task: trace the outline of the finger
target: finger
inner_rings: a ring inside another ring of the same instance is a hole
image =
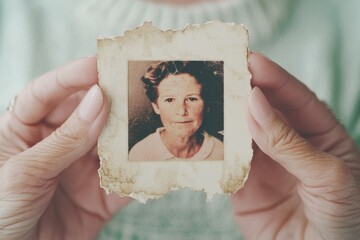
[[[87,89],[98,82],[96,63],[96,57],[90,57],[81,59],[65,65],[64,66],[49,72],[35,79],[21,92],[17,98],[13,113],[20,121],[26,124],[34,124],[42,120],[54,107],[56,105],[62,100],[79,90],[83,89]]]
[[[56,128],[62,125],[70,116],[75,109],[79,104],[86,93],[88,91],[84,90],[80,90],[66,98],[62,102],[49,112],[47,116],[43,119],[43,124],[44,122],[47,126]]]
[[[273,159],[282,165],[285,169],[296,177],[302,182],[309,186],[320,185],[326,186],[331,179],[338,179],[339,174],[343,176],[347,174],[351,175],[350,169],[339,159],[320,151],[303,138],[294,130],[285,124],[277,115],[264,95],[256,86],[252,92],[249,99],[249,108],[250,116],[248,120],[250,131],[254,140],[261,150]]]
[[[252,212],[256,212],[262,210],[269,209],[285,199],[289,198],[289,196],[293,194],[294,190],[296,191],[296,178],[288,172],[279,164],[271,159],[259,149],[255,143],[253,147],[254,151],[253,159],[251,161],[251,170],[245,184],[244,188],[232,195],[232,199],[234,202],[234,209],[237,213],[248,214]],[[242,204],[235,204],[240,200]]]
[[[337,121],[324,103],[318,100],[314,94],[303,84],[278,65],[267,58],[257,53],[252,53],[250,56],[250,63],[249,67],[252,74],[252,85],[260,88],[264,93],[271,104],[273,106],[279,110],[287,119],[290,125],[303,135],[309,136],[323,133],[337,125]]]
[[[96,145],[94,148],[64,171],[61,174],[59,178],[61,188],[66,189],[66,193],[71,193],[71,200],[74,204],[79,206],[81,205],[83,210],[94,215],[100,216],[104,219],[109,220],[113,214],[126,204],[131,198],[121,198],[116,194],[107,195],[104,190],[100,187],[99,183],[100,181],[98,172],[99,166],[99,160]],[[75,176],[76,181],[73,180]],[[84,202],[84,195],[86,199]]]
[[[96,141],[106,120],[108,110],[106,102],[102,95],[100,88],[95,84],[86,95],[79,106],[65,123],[49,136],[42,141],[22,153],[17,155],[4,164],[11,164],[20,168],[28,174],[44,179],[50,179],[55,177],[77,159],[92,149]]]
[[[263,56],[257,53],[252,53],[250,57],[250,69],[253,75],[252,84],[263,90],[271,105],[275,107],[289,126],[297,131],[301,136],[306,137],[308,141],[318,149],[329,153],[343,160],[352,170],[355,175],[360,177],[360,163],[348,152],[358,152],[354,143],[348,136],[346,132],[323,102],[319,101],[313,93],[304,85],[275,63]]]

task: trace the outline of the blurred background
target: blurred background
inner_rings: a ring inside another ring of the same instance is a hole
[[[182,28],[187,24],[202,23],[213,20],[243,24],[248,28],[250,37],[250,50],[260,51],[281,65],[313,90],[322,100],[326,101],[355,140],[360,145],[360,34],[360,1],[356,0],[337,1],[333,0],[222,0],[204,1],[178,0],[174,1],[158,0],[80,0],[76,1],[66,0],[58,1],[36,0],[0,0],[0,112],[4,111],[10,100],[33,78],[74,59],[90,55],[96,54],[96,40],[98,36],[111,36],[122,35],[127,29],[132,29],[146,21],[152,21],[154,25],[164,30]],[[207,239],[241,239],[241,233],[233,219],[231,206],[227,196],[217,196],[212,203],[206,203],[204,194],[181,190],[167,194],[163,199],[151,201],[145,205],[135,201],[126,207],[107,224],[97,239]]]

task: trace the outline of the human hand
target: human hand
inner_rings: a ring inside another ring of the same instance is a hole
[[[97,84],[96,57],[90,57],[76,61],[41,76],[30,83],[27,87],[17,98],[14,110],[1,116],[0,121],[0,239],[90,239],[94,238],[105,222],[109,220],[116,211],[127,203],[128,199],[111,195],[107,197],[99,185],[99,178],[97,172],[99,161],[96,149],[97,139],[105,123],[109,109],[106,100]],[[85,92],[87,92],[79,106],[78,105]]]
[[[254,87],[251,93],[248,106],[248,123],[251,134],[254,140],[254,155],[249,178],[244,188],[232,196],[236,219],[246,239],[359,239],[360,233],[360,153],[356,146],[323,102],[319,101],[313,93],[291,75],[273,62],[258,54],[253,53],[250,57],[250,70],[253,76],[252,83]]]

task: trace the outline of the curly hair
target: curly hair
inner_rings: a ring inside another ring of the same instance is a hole
[[[204,99],[204,101],[209,100],[210,95],[214,94],[213,90],[220,90],[217,88],[213,89],[213,87],[219,87],[215,85],[222,85],[223,73],[223,62],[217,61],[163,61],[154,64],[150,66],[145,74],[141,79],[145,85],[146,94],[150,101],[155,103],[159,95],[158,92],[158,87],[162,80],[171,75],[188,74],[194,77],[197,81],[202,87],[202,91],[201,94]]]
[[[223,79],[224,75],[223,66],[223,61],[162,61],[151,65],[145,74],[141,79],[145,85],[146,94],[150,102],[156,103],[159,96],[158,87],[162,80],[171,75],[188,74],[194,77],[201,86],[201,95],[204,101],[205,107],[204,117],[205,125],[220,125],[213,122],[214,116],[223,115]],[[223,119],[220,124],[222,127],[223,125]],[[222,128],[213,126],[210,128]]]

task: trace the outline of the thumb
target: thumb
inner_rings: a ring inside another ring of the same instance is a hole
[[[6,162],[10,164],[13,162],[13,166],[20,166],[28,174],[44,179],[53,179],[72,163],[90,150],[95,144],[107,117],[107,106],[99,86],[95,85],[90,88],[80,104],[63,125],[42,141]]]
[[[255,87],[252,92],[249,99],[249,111],[248,120],[249,128],[254,140],[262,151],[285,168],[290,173],[303,183],[310,186],[316,184],[322,184],[321,180],[328,181],[330,176],[335,178],[349,171],[344,162],[337,158],[315,148],[312,144],[302,137],[293,129],[283,122],[271,106],[264,95],[259,88]]]

